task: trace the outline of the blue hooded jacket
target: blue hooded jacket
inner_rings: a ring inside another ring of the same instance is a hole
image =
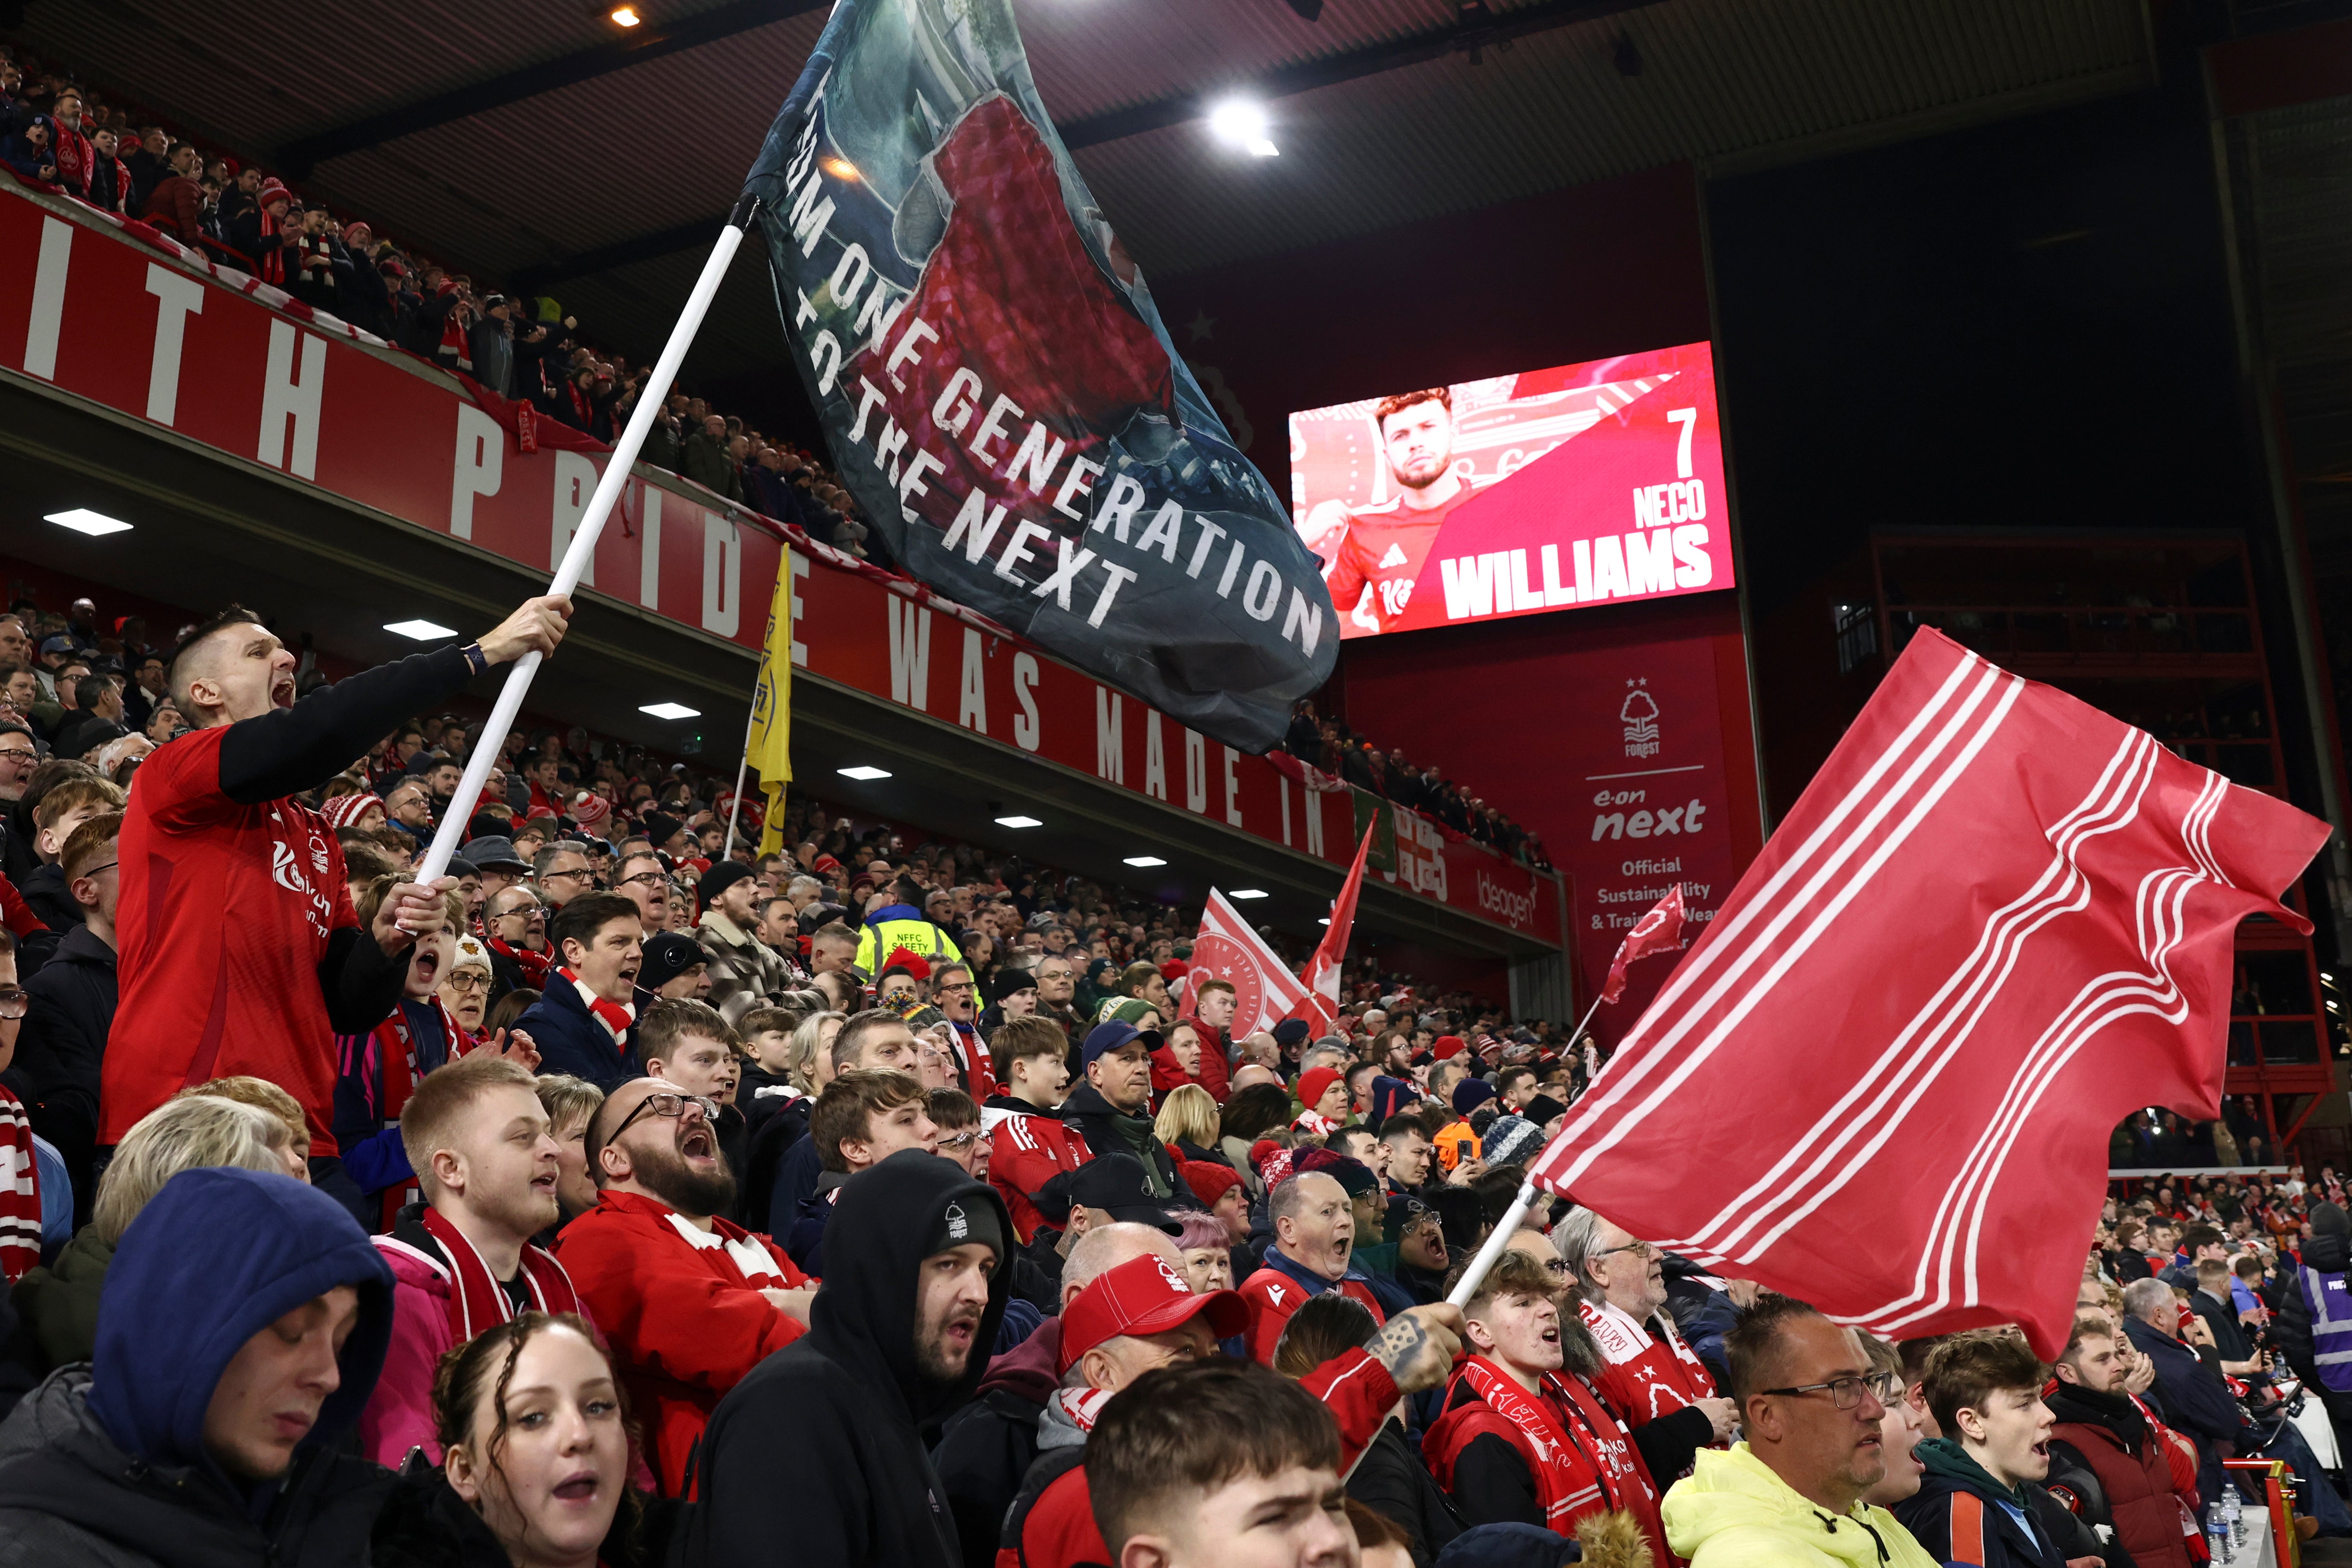
[[[355,1425],[373,1389],[388,1347],[393,1317],[392,1271],[349,1212],[330,1196],[290,1177],[231,1168],[203,1168],[176,1174],[128,1226],[108,1271],[100,1300],[89,1408],[121,1449],[159,1468],[202,1467],[240,1496],[247,1495],[205,1453],[201,1432],[212,1394],[228,1363],[248,1339],[290,1310],[341,1285],[359,1288],[360,1316],[339,1357],[341,1380],[295,1457],[332,1444]]]

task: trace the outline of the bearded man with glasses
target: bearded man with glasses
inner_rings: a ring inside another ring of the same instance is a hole
[[[1862,1500],[1886,1470],[1881,1426],[1887,1400],[1901,1397],[1900,1374],[1874,1373],[1870,1356],[1854,1331],[1836,1325],[1806,1302],[1768,1294],[1746,1313],[1726,1341],[1728,1370],[1745,1438],[1725,1452],[1704,1448],[1696,1455],[1692,1475],[1673,1486],[1662,1508],[1668,1545],[1693,1568],[1741,1568],[1765,1563],[1826,1568],[1932,1568],[1937,1562],[1888,1510]]]
[[[722,1217],[735,1197],[736,1179],[719,1145],[714,1102],[663,1079],[641,1077],[617,1088],[591,1118],[585,1136],[586,1166],[599,1191],[598,1205],[563,1228],[556,1252],[610,1344],[646,1437],[646,1458],[666,1497],[688,1496],[689,1464],[709,1417],[723,1395],[771,1353],[797,1340],[807,1326],[814,1287],[773,1243]]]

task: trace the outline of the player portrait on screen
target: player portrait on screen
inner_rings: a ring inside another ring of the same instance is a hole
[[[1342,529],[1330,549],[1326,581],[1339,614],[1368,631],[1386,631],[1403,613],[1422,567],[1446,516],[1473,494],[1473,484],[1454,468],[1452,389],[1438,387],[1385,397],[1375,405],[1373,416],[1395,491],[1387,500],[1352,510],[1335,500],[1317,508],[1305,532]]]

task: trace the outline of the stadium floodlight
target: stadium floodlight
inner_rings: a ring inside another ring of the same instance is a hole
[[[1213,108],[1209,117],[1210,130],[1219,140],[1258,157],[1278,156],[1278,149],[1270,139],[1267,115],[1264,106],[1248,100],[1235,99],[1223,101]]]

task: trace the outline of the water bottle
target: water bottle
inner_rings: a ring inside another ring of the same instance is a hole
[[[2231,1534],[2220,1502],[2208,1505],[2205,1514],[2204,1526],[2213,1568],[2229,1568],[2232,1556]]]
[[[2223,1518],[2228,1526],[2232,1547],[2242,1543],[2245,1538],[2242,1496],[2233,1481],[2224,1481],[2221,1503]]]

